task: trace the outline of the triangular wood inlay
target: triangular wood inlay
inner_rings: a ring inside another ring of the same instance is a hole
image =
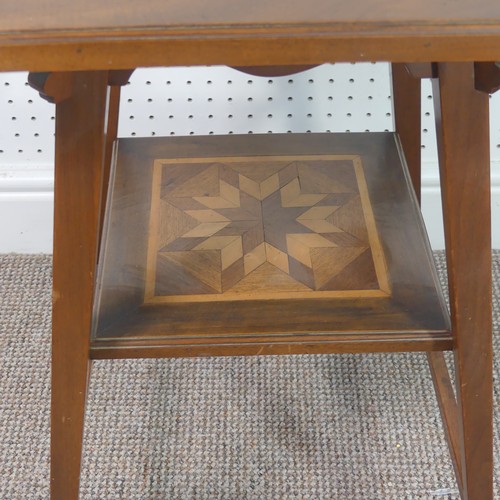
[[[267,179],[285,167],[289,163],[277,161],[272,162],[264,159],[262,161],[242,162],[235,162],[230,165],[231,168],[249,179],[259,184],[266,179]]]
[[[273,292],[283,293],[290,292],[294,292],[311,291],[308,287],[301,283],[296,281],[290,276],[266,261],[245,277],[229,290],[233,293],[259,293],[259,291],[265,291],[268,287],[272,286]]]
[[[335,276],[320,288],[322,290],[375,290],[380,288],[376,274],[371,249],[366,249],[362,254],[346,266]]]
[[[169,196],[176,197],[188,197],[192,198],[208,196],[213,197],[218,196],[220,192],[220,188],[219,167],[216,165],[210,165],[203,171],[193,176],[171,191],[169,192]]]
[[[206,163],[191,163],[187,169],[184,163],[173,163],[163,164],[163,170],[161,178],[161,197],[168,195],[173,191],[193,177],[206,171],[208,164]]]
[[[315,281],[316,289],[320,289],[337,275],[350,263],[360,255],[366,249],[362,248],[336,247],[338,248],[312,248],[310,254]]]
[[[316,161],[314,165],[304,164],[299,164],[298,169],[301,191],[304,193],[313,193],[315,194],[322,193],[326,194],[331,193],[340,193],[351,192],[353,191],[352,187],[347,187],[338,180],[335,174],[335,170],[330,163],[329,169],[322,165],[316,165]]]
[[[199,221],[192,217],[185,211],[180,210],[172,205],[166,200],[162,199],[160,205],[160,219],[158,239],[158,248],[159,250],[183,235],[197,227],[200,223]]]
[[[158,257],[156,273],[157,278],[156,285],[156,293],[161,295],[192,294],[219,293],[222,291],[221,273],[220,252],[216,250],[210,251],[198,251],[176,252],[160,253]]]
[[[341,229],[353,235],[365,244],[368,244],[368,235],[366,226],[366,222],[361,204],[360,196],[356,196],[336,211],[326,219],[327,221]]]

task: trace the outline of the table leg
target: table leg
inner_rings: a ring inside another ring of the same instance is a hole
[[[491,238],[488,109],[488,95],[474,90],[474,63],[438,63],[438,79],[433,80],[445,233],[456,376],[457,384],[456,388],[458,408],[458,443],[462,484],[462,498],[470,500],[487,500],[493,498],[492,407],[492,347]]]
[[[395,122],[395,130],[399,135],[414,188],[418,200],[420,200],[421,188],[421,80],[411,75],[405,64],[401,63],[394,63],[392,66],[392,85],[393,107]]]
[[[56,105],[55,197],[54,236],[52,368],[51,448],[51,499],[56,500],[73,500],[78,498],[79,481],[86,395],[90,369],[89,350],[95,270],[100,216],[101,190],[105,144],[104,130],[107,92],[107,72],[75,73],[72,95]]]

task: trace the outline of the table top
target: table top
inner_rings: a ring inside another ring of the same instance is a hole
[[[341,0],[255,0],[251,2],[230,0],[141,0],[48,0],[17,0],[2,6],[2,16],[0,20],[0,33],[27,31],[83,30],[90,31],[103,29],[172,28],[177,26],[194,27],[202,26],[225,27],[237,25],[276,25],[316,23],[327,24],[360,23],[399,23],[407,25],[429,24],[434,25],[454,25],[463,24],[500,25],[500,3],[496,0],[358,0],[348,2]]]
[[[279,60],[284,64],[310,64],[340,60],[390,60],[394,61],[463,60],[500,60],[500,2],[496,0],[332,0],[254,0],[250,2],[238,0],[113,0],[3,0],[0,22],[0,70],[15,69],[45,70],[62,69],[104,69],[166,64],[274,64]]]

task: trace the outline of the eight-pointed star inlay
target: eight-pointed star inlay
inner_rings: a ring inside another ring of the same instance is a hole
[[[163,164],[158,253],[156,265],[156,295],[189,295],[223,293],[256,286],[270,286],[290,288],[293,282],[301,290],[357,289],[357,283],[348,281],[349,266],[362,265],[368,270],[368,288],[378,288],[356,174],[352,160],[321,160],[288,161],[277,157],[257,160],[234,158],[227,162]]]

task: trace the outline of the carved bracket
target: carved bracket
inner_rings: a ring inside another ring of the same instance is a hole
[[[500,89],[500,62],[476,62],[474,66],[475,74],[475,88],[480,91],[492,94]]]
[[[31,87],[38,91],[41,97],[48,102],[56,104],[68,99],[72,95],[74,82],[75,73],[71,72],[33,72],[28,74],[28,82]],[[109,71],[108,76],[108,85],[113,86],[122,86],[127,84],[134,70],[117,70]]]

